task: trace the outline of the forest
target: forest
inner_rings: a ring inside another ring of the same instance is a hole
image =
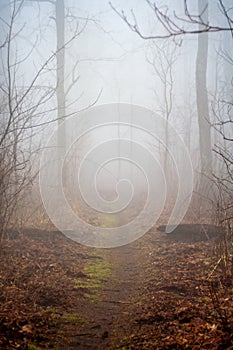
[[[79,0],[0,0],[0,349],[39,350],[46,349],[69,350],[164,350],[233,349],[233,8],[231,0]]]

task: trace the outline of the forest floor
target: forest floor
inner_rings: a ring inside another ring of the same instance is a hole
[[[22,349],[26,350],[49,349],[68,350],[81,349],[85,350],[148,349],[233,349],[233,288],[231,279],[219,273],[220,265],[216,265],[218,259],[214,242],[216,231],[215,226],[189,225],[181,225],[175,232],[169,235],[155,228],[134,243],[114,249],[95,249],[82,246],[70,240],[60,233],[26,229],[22,234],[12,233],[2,242],[0,260],[0,349]]]

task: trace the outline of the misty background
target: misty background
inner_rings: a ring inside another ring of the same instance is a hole
[[[53,130],[68,117],[77,117],[77,129],[79,125],[79,112],[95,106],[110,103],[126,103],[143,106],[162,116],[174,126],[183,138],[190,153],[195,174],[195,192],[203,194],[200,188],[200,174],[204,174],[207,179],[214,173],[219,178],[230,173],[224,167],[224,160],[218,152],[213,153],[205,164],[206,154],[202,157],[204,150],[223,149],[228,155],[232,153],[232,119],[232,32],[225,30],[217,30],[208,34],[207,70],[200,74],[206,77],[206,86],[208,102],[208,117],[203,128],[208,124],[211,137],[211,145],[200,144],[200,124],[198,120],[197,95],[198,86],[197,67],[198,37],[205,34],[196,35],[188,34],[166,39],[156,38],[157,33],[164,33],[164,28],[156,18],[149,1],[112,1],[112,5],[107,1],[74,1],[69,0],[45,1],[17,1],[3,0],[1,4],[1,63],[2,135],[9,134],[9,143],[14,145],[10,152],[13,163],[16,169],[12,173],[13,180],[2,187],[4,191],[12,196],[11,202],[20,203],[13,208],[19,212],[26,209],[28,221],[32,220],[32,212],[37,210],[40,199],[37,174],[41,152]],[[143,142],[154,152],[158,154],[170,185],[169,192],[172,198],[177,194],[177,179],[167,149],[176,149],[176,144],[172,143],[172,136],[167,134],[167,144],[163,146],[154,140],[142,138]],[[228,26],[228,21],[217,1],[210,1],[208,5],[208,22],[219,28]],[[78,162],[97,140],[105,140],[107,130],[101,130],[86,136],[75,152]],[[185,16],[183,1],[160,1],[159,7],[175,20]],[[117,12],[122,10],[129,21],[136,22],[140,32],[155,39],[146,40],[133,32]],[[131,140],[140,138],[138,133],[120,126],[117,130],[107,131],[107,135],[128,135]],[[64,128],[58,136],[58,149],[65,154],[67,140],[71,131]],[[199,14],[198,2],[189,3],[189,13]],[[21,183],[20,192],[24,194],[16,201],[14,189]],[[212,194],[208,192],[204,195],[214,201],[218,196],[217,189]],[[205,17],[207,0],[202,2],[202,10]],[[224,1],[224,6],[230,9],[230,1]],[[72,179],[67,190],[72,192]],[[9,159],[9,153],[3,152],[5,159]],[[119,171],[119,163],[111,171]],[[22,174],[22,165],[28,172]],[[105,175],[102,183],[107,184]],[[9,211],[10,203],[5,211]],[[192,26],[192,21],[187,27]]]

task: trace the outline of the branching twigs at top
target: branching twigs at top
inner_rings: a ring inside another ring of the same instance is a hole
[[[0,89],[8,95],[9,109],[9,118],[5,129],[0,139],[0,146],[1,146],[6,136],[11,130],[12,123],[14,119],[14,115],[18,107],[22,104],[34,87],[38,79],[41,75],[45,69],[56,57],[58,52],[62,50],[72,42],[76,37],[80,35],[84,28],[82,28],[82,31],[76,31],[74,35],[65,43],[63,47],[60,48],[50,55],[45,61],[35,74],[30,83],[22,94],[17,101],[17,102],[13,108],[12,104],[13,100],[12,95],[12,82],[11,75],[10,52],[10,48],[12,40],[12,30],[15,17],[16,16],[12,16],[11,22],[9,28],[9,36],[6,42],[7,48],[7,62],[8,82],[7,91],[2,87]],[[39,107],[38,103],[36,107]]]
[[[225,149],[221,149],[221,148],[216,146],[214,150],[215,153],[221,156],[221,158],[224,162],[228,173],[232,181],[233,181],[233,175],[232,171],[233,163],[233,157],[231,153],[226,151]]]
[[[222,136],[223,140],[231,142],[233,142],[233,137],[227,136],[226,135],[225,130],[223,130],[223,127],[226,126],[231,126],[231,123],[233,126],[233,122],[230,118],[229,120],[225,120],[223,121],[219,120],[218,122],[214,123],[211,124],[212,127]]]
[[[222,0],[219,0],[220,7],[224,15],[227,20],[229,27],[229,28],[231,32],[232,37],[233,39],[233,29],[232,24],[233,26],[233,21],[230,17],[228,13],[229,12],[224,5]],[[229,9],[232,10],[232,9],[233,8]]]
[[[139,26],[138,21],[135,14],[131,8],[131,18],[130,20],[123,10],[118,10],[110,1],[109,4],[116,14],[126,23],[128,27],[140,37],[145,40],[164,39],[173,38],[184,35],[189,34],[198,34],[207,32],[211,33],[225,31],[230,31],[233,37],[233,28],[232,26],[233,22],[229,15],[228,11],[222,1],[223,0],[219,0],[221,11],[223,15],[227,20],[229,26],[219,26],[213,25],[203,20],[202,15],[205,12],[206,8],[204,8],[201,14],[196,15],[191,13],[189,9],[187,0],[183,1],[185,17],[179,17],[174,10],[173,15],[173,19],[168,13],[168,7],[163,10],[155,3],[149,0],[145,0],[154,13],[155,17],[165,31],[164,33],[154,34],[147,34],[143,32]],[[192,25],[191,30],[187,25]]]

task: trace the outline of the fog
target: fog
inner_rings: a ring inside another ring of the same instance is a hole
[[[150,229],[159,217],[165,204],[171,209],[166,223],[175,227],[183,219],[194,193],[199,199],[203,196],[212,202],[218,197],[218,186],[204,185],[206,193],[200,187],[202,175],[212,181],[229,175],[229,167],[224,168],[224,160],[231,163],[232,141],[232,39],[230,31],[220,29],[228,26],[228,22],[217,1],[208,4],[208,20],[213,29],[207,34],[192,33],[192,27],[197,28],[195,17],[199,10],[197,4],[189,4],[189,12],[194,16],[180,22],[191,33],[163,38],[167,28],[158,20],[149,1],[95,1],[60,1],[58,6],[49,1],[35,1],[11,2],[2,0],[1,43],[2,114],[6,119],[13,114],[13,124],[10,117],[9,128],[3,125],[3,130],[14,134],[17,145],[14,151],[19,164],[25,160],[28,173],[22,176],[31,177],[29,191],[25,180],[19,201],[18,216],[30,203],[33,208],[42,203],[52,223],[61,230],[72,230],[71,238],[80,242],[79,232],[80,226],[73,228],[73,220],[63,210],[57,187],[63,185],[62,195],[75,215],[94,227],[108,225],[105,215],[114,216],[109,225],[118,228],[134,220],[148,203],[154,203],[156,208],[145,210],[146,216],[137,233],[123,232],[128,237],[124,243],[134,240]],[[174,22],[186,16],[183,1],[162,1],[161,8]],[[87,245],[105,246],[102,238],[100,242],[86,240]],[[15,181],[21,178],[20,167],[16,165]],[[107,242],[106,246],[118,245],[121,238],[117,237],[116,241]],[[59,220],[52,218],[54,209]],[[29,222],[34,220],[33,214],[29,214]],[[205,39],[207,44],[201,43],[200,37]],[[152,118],[147,120],[148,109]],[[198,52],[203,56],[198,62]],[[146,112],[137,114],[139,108]],[[19,135],[13,130],[23,130]],[[104,106],[100,113],[97,106]],[[203,19],[207,12],[203,7]],[[204,55],[207,51],[207,65]],[[226,1],[226,8],[231,3]],[[53,202],[51,210],[49,201]],[[229,186],[232,191],[232,182]]]
[[[105,350],[122,349],[232,349],[233,319],[233,123],[233,13],[232,0],[46,0],[0,0],[0,349],[8,350],[65,349]]]

